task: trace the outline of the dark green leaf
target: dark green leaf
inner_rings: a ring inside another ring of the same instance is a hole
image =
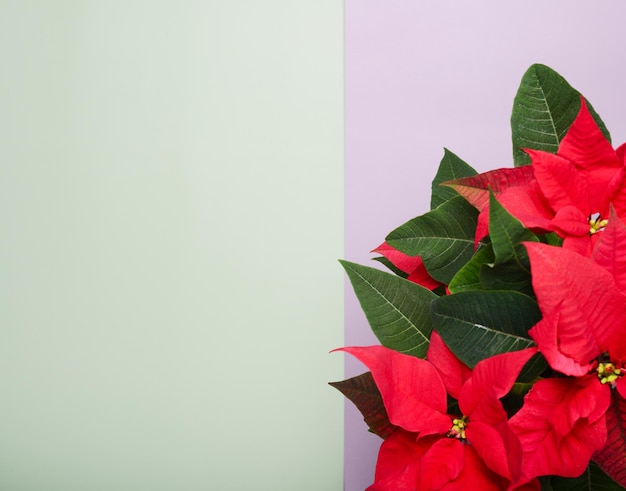
[[[516,382],[513,386],[510,392],[501,399],[504,407],[510,417],[520,410],[523,405],[524,397],[532,387],[533,384],[527,383]]]
[[[458,402],[458,401],[448,394],[447,397],[447,414],[452,415],[460,415],[463,413],[462,412],[459,407]]]
[[[478,174],[472,167],[461,159],[455,154],[444,148],[444,155],[441,161],[436,175],[432,183],[431,205],[431,209],[435,208],[452,198],[459,195],[453,188],[441,186],[441,183]]]
[[[492,264],[495,259],[491,244],[486,244],[478,249],[474,255],[455,275],[450,282],[449,289],[451,293],[457,293],[462,291],[483,290],[480,274],[482,266],[486,264]]]
[[[541,484],[541,491],[554,491],[551,484],[549,476],[541,476],[538,478]]]
[[[576,90],[559,74],[545,65],[535,64],[530,67],[523,76],[519,89],[515,98],[511,119],[513,146],[513,159],[516,166],[530,164],[530,157],[521,149],[526,148],[556,153],[559,145],[575,118],[580,108],[580,93]],[[610,142],[610,135],[604,124],[587,100],[587,105],[594,119],[605,136]]]
[[[614,481],[608,476],[592,461],[586,471],[580,477],[574,478],[551,477],[551,485],[553,491],[620,491],[625,489]]]
[[[456,196],[433,210],[402,225],[390,233],[386,239],[387,243],[406,254],[413,256],[420,255],[427,270],[432,277],[442,283],[448,284],[456,272],[472,257],[474,249],[474,239],[478,211],[460,196]]]
[[[516,291],[532,297],[534,297],[534,292],[530,273],[519,267],[519,265],[513,262],[500,265],[486,264],[481,265],[480,272],[480,279],[481,285],[484,290],[507,290]]]
[[[350,280],[356,295],[374,333],[382,345],[399,352],[420,357],[424,357],[428,348],[432,324],[430,313],[430,302],[438,297],[428,289],[392,274],[368,267],[346,261],[340,261]]]
[[[524,227],[520,221],[509,213],[497,200],[494,195],[490,191],[489,220],[489,233],[495,257],[495,265],[500,265],[510,263],[514,263],[521,269],[530,274],[530,265],[526,248],[520,243],[526,241],[538,242],[536,235]]]
[[[351,401],[352,401],[364,417],[364,420],[372,432],[384,439],[393,433],[398,428],[390,423],[381,395],[376,385],[370,371],[357,376],[340,382],[330,382],[329,384],[337,389],[341,392]]]
[[[467,291],[439,298],[432,303],[433,328],[440,334],[446,344],[462,362],[473,368],[477,362],[496,354],[524,349],[534,344],[528,337],[527,330],[540,320],[541,314],[536,302],[531,298],[515,291]]]
[[[517,379],[520,384],[529,384],[535,382],[538,376],[542,374],[548,366],[546,361],[542,354],[536,353],[527,363],[521,372]]]
[[[537,235],[540,242],[558,247],[561,247],[563,243],[563,239],[553,232],[549,233]]]
[[[525,241],[537,242],[538,238],[529,230],[524,227],[521,222],[510,214],[497,200],[491,191],[490,194],[489,217],[489,233],[495,257],[493,263],[486,263],[481,266],[480,273],[481,286],[486,290],[514,290],[532,296],[533,292],[531,281],[530,264],[526,249],[521,243]]]
[[[398,276],[403,277],[401,278],[406,278],[410,275],[409,274],[401,270],[394,265],[390,260],[383,256],[378,257],[372,258],[375,261],[379,262],[385,266],[391,271]]]

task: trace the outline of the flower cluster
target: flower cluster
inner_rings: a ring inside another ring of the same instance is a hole
[[[374,252],[392,272],[341,261],[380,346],[340,348],[370,369],[364,375],[333,384],[358,406],[371,430],[383,438],[371,491],[463,490],[622,489],[626,486],[626,144],[614,150],[607,129],[589,103],[557,73],[544,65],[533,65],[524,75],[514,105],[512,118],[514,166],[480,174],[447,149],[434,181],[430,211],[396,228]]]

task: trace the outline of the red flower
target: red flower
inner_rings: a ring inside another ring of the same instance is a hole
[[[610,213],[606,228],[590,258],[569,250],[537,243],[525,243],[531,262],[533,286],[544,318],[528,332],[552,368],[572,378],[550,378],[536,382],[524,401],[523,407],[511,420],[511,425],[521,442],[524,450],[523,473],[527,477],[555,474],[575,478],[583,472],[593,454],[604,447],[607,438],[606,415],[611,399],[611,388],[615,387],[622,396],[626,395],[626,380],[623,376],[626,348],[623,334],[626,326],[626,226],[614,213]]]
[[[371,252],[379,253],[387,259],[398,269],[408,275],[407,280],[411,281],[431,290],[441,286],[441,283],[431,277],[426,269],[420,256],[410,256],[403,253],[386,243],[383,243]]]
[[[605,415],[610,403],[610,388],[600,384],[596,375],[592,374],[577,378],[550,378],[537,381],[525,398],[523,407],[510,419],[510,425],[523,446],[522,473],[526,479],[544,475],[557,475],[567,477],[577,477],[585,470],[594,452],[600,449],[605,445],[607,433]]]
[[[525,243],[531,265],[533,286],[543,318],[529,332],[551,367],[566,375],[584,376],[597,366],[599,357],[607,352],[611,362],[620,368],[626,361],[626,339],[623,334],[626,330],[626,226],[613,212],[591,258],[587,258],[566,249],[535,243]],[[626,397],[626,382],[620,377],[616,382],[621,394]]]
[[[527,149],[533,165],[509,169],[502,169],[471,177],[452,181],[448,183],[481,211],[477,231],[477,240],[486,235],[488,219],[488,189],[492,189],[501,204],[527,227],[539,232],[554,231],[564,239],[563,247],[575,250],[584,255],[590,255],[597,234],[606,224],[611,202],[619,216],[626,214],[626,170],[625,165],[626,149],[624,145],[615,150],[600,131],[581,97],[581,108],[575,120],[562,140],[556,154],[543,151]]]
[[[472,371],[465,367],[436,338],[433,349],[437,352],[428,353],[431,362],[397,352],[381,346],[342,348],[347,352],[355,356],[369,368],[379,389],[391,423],[400,428],[384,441],[380,449],[374,484],[367,489],[371,491],[432,490],[459,490],[464,489],[499,490],[514,489],[519,476],[522,451],[519,441],[509,427],[506,412],[498,399],[509,392],[522,367],[535,352],[534,348],[498,355],[479,362]],[[461,415],[447,415],[447,387],[458,399]],[[441,362],[441,373],[433,364]],[[444,382],[440,373],[446,374]]]

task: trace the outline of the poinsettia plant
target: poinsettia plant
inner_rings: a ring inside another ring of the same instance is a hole
[[[605,125],[588,101],[555,71],[543,65],[532,65],[523,76],[512,111],[513,166],[480,174],[450,151],[446,150],[432,185],[431,210],[394,229],[374,251],[390,272],[341,260],[372,329],[381,345],[339,349],[361,361],[369,370],[359,376],[333,384],[358,407],[371,431],[382,438],[372,491],[431,490],[626,490],[626,144],[614,149]]]

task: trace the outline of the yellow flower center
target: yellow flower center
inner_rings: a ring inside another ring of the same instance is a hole
[[[614,364],[610,363],[599,363],[597,369],[598,377],[601,384],[610,384],[613,386],[615,385],[616,381],[622,374],[622,370],[616,368]]]
[[[452,427],[450,429],[447,433],[447,437],[452,438],[456,438],[465,441],[466,439],[466,428],[469,422],[469,418],[465,416],[457,419],[453,419],[452,423]]]
[[[589,234],[592,235],[604,230],[608,223],[607,219],[600,219],[600,213],[595,213],[589,216],[589,223],[590,229]]]

